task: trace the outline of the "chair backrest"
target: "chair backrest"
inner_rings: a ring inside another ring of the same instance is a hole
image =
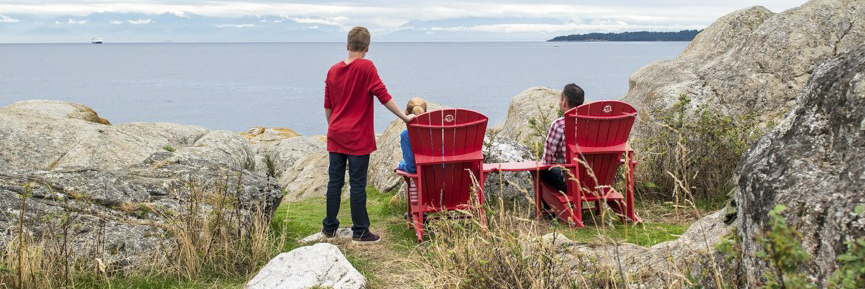
[[[581,165],[580,178],[581,184],[590,188],[601,185],[612,185],[615,178],[616,169],[619,167],[621,158],[632,127],[638,112],[629,104],[619,101],[598,101],[582,105],[565,113],[565,133],[566,147],[568,159],[572,160],[576,157],[587,162],[591,168],[597,180],[597,184],[587,173]]]
[[[444,109],[421,114],[408,125],[408,133],[413,153],[417,162],[420,186],[422,193],[419,202],[426,205],[438,207],[452,207],[464,204],[468,204],[472,182],[470,172],[479,182],[482,165],[482,159],[465,160],[460,156],[473,155],[480,155],[482,148],[488,118],[481,114],[470,110],[460,109]],[[422,159],[438,158],[443,161],[436,163],[421,163]]]

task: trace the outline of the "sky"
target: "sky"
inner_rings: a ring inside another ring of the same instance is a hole
[[[267,37],[281,32],[306,30],[301,38],[308,40],[328,39],[332,35],[340,34],[357,25],[368,27],[376,35],[383,36],[385,40],[461,40],[477,38],[483,40],[544,40],[554,36],[589,32],[656,31],[673,31],[704,28],[720,17],[733,11],[757,5],[778,12],[804,4],[805,0],[610,0],[606,1],[548,0],[405,1],[401,0],[337,1],[287,1],[265,0],[252,1],[210,0],[63,0],[0,0],[0,42],[26,41],[30,39],[78,37],[88,34],[105,33],[131,37],[136,33],[146,36],[148,26],[153,34],[165,35],[167,27],[158,28],[159,21],[165,24],[172,21],[146,16],[168,13],[188,20],[192,14],[200,23],[196,33],[219,35],[213,37],[235,37],[245,33],[227,33],[226,29],[245,29],[247,37]],[[112,13],[129,14],[127,18],[115,16],[109,20],[91,17],[95,13]],[[176,29],[171,29],[181,39],[192,36]],[[290,27],[279,23],[284,21],[296,24]],[[133,27],[124,30],[118,27]],[[258,33],[247,33],[255,29]],[[108,25],[100,28],[99,23]]]

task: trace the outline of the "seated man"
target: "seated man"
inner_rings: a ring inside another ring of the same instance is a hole
[[[564,129],[565,131],[565,117],[560,117],[551,123],[549,132],[545,142],[544,153],[542,160],[544,164],[552,165],[570,163],[566,158]],[[565,85],[560,98],[559,106],[562,111],[567,111],[583,104],[584,100],[584,91],[574,83]],[[565,180],[568,176],[564,175],[560,167],[554,167],[549,169],[540,171],[540,176],[541,180],[562,192],[567,194],[567,184]],[[545,209],[549,207],[545,204],[543,204]]]

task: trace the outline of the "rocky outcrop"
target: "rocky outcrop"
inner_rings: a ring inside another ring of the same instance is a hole
[[[4,108],[11,111],[15,111],[33,116],[60,118],[78,119],[101,124],[110,125],[109,121],[98,116],[96,112],[90,108],[81,104],[47,100],[29,100],[14,103]]]
[[[550,123],[558,117],[559,105],[558,105],[561,95],[561,90],[556,90],[544,87],[532,87],[520,93],[512,98],[509,105],[506,121],[500,126],[495,129],[498,137],[515,140],[519,143],[524,144],[532,142],[541,141],[546,137],[545,132],[539,137],[535,127],[531,123],[532,120],[536,121],[540,127],[548,127]],[[544,150],[541,146],[540,150]]]
[[[189,203],[199,197],[206,204],[207,195],[223,193],[229,188],[236,203],[238,217],[248,218],[259,210],[271,217],[282,197],[279,187],[265,175],[257,173],[255,156],[246,139],[235,133],[224,131],[211,131],[200,127],[162,123],[135,123],[119,125],[105,125],[98,121],[96,113],[82,105],[59,102],[25,101],[0,108],[0,194],[0,246],[6,246],[17,234],[16,223],[24,221],[25,234],[37,240],[56,237],[63,231],[78,255],[99,252],[110,268],[140,265],[157,251],[168,255],[172,249],[169,231],[173,217],[187,212]],[[65,220],[71,220],[70,231],[59,230]],[[201,214],[207,214],[214,207],[203,204]],[[28,196],[22,211],[19,196]]]
[[[605,278],[616,279],[621,278],[621,273],[625,274],[629,283],[638,288],[676,288],[691,281],[687,280],[688,276],[711,276],[705,280],[699,280],[701,285],[707,288],[724,288],[717,283],[729,285],[730,280],[720,275],[716,266],[715,247],[723,237],[731,232],[731,227],[723,223],[723,213],[719,211],[697,221],[678,239],[657,244],[649,248],[627,243],[606,240],[587,244],[574,242],[559,234],[550,233],[539,240],[545,248],[554,247],[558,259],[573,275],[586,275],[581,278],[593,279],[601,275]]]
[[[858,0],[813,0],[799,7],[776,14],[758,6],[734,12],[721,18],[700,33],[684,52],[676,59],[652,63],[642,68],[631,76],[629,92],[624,96],[624,100],[634,105],[646,116],[658,115],[659,111],[669,110],[678,100],[680,93],[692,98],[691,106],[707,104],[710,109],[718,110],[726,114],[739,114],[754,113],[764,123],[777,120],[793,105],[796,96],[801,90],[816,66],[836,56],[850,51],[865,40],[865,2]]]
[[[319,196],[324,196],[328,178],[327,169],[329,164],[326,149],[326,141],[318,137],[307,137],[301,136],[287,129],[271,128],[254,128],[241,135],[247,136],[249,142],[260,162],[264,163],[267,168],[266,174],[276,179],[278,184],[286,191],[286,200],[293,201],[306,197]]]
[[[743,243],[743,266],[749,285],[754,286],[759,283],[758,279],[767,268],[753,254],[761,248],[755,240],[769,228],[768,212],[780,203],[788,208],[783,214],[789,224],[802,234],[801,246],[810,254],[811,260],[798,268],[820,287],[826,287],[828,277],[836,268],[836,257],[847,250],[844,241],[865,237],[865,217],[855,214],[854,208],[865,203],[865,45],[854,51],[817,68],[803,91],[796,99],[797,104],[786,116],[776,129],[757,142],[741,161],[735,180],[737,184],[736,199],[739,205],[737,227]],[[806,5],[813,6],[817,4],[812,2]]]
[[[351,265],[337,246],[326,243],[317,244],[298,248],[289,252],[280,254],[269,262],[246,284],[246,288],[253,289],[278,288],[320,288],[353,289],[365,288],[367,279]]]

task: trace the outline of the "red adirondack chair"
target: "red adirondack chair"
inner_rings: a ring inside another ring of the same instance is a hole
[[[482,146],[488,118],[477,112],[461,109],[444,109],[421,114],[408,124],[408,133],[412,150],[415,157],[417,173],[412,174],[396,169],[396,173],[404,177],[407,187],[409,221],[414,228],[419,242],[423,239],[424,222],[428,213],[458,210],[469,210],[479,208],[483,205],[483,176],[481,172],[483,159]],[[479,209],[481,222],[485,224],[484,212]],[[478,186],[472,180],[472,175],[478,181]],[[473,200],[473,188],[476,193]]]
[[[567,181],[569,191],[565,194],[560,193],[554,188],[540,181],[541,197],[550,207],[551,213],[564,221],[569,222],[578,227],[583,227],[582,214],[584,209],[600,213],[601,204],[605,203],[624,220],[626,219],[636,223],[643,223],[634,211],[634,171],[637,163],[633,158],[633,151],[627,141],[638,111],[628,104],[620,101],[599,101],[582,105],[565,113],[565,128],[566,156],[570,163],[563,166],[576,178]],[[626,164],[626,184],[625,195],[612,189],[617,170],[621,164]],[[595,203],[593,207],[583,208],[583,202]]]

